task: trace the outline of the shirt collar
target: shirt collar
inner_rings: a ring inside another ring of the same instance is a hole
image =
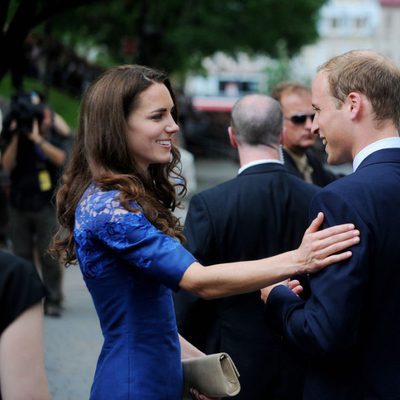
[[[363,148],[360,152],[358,152],[354,158],[353,163],[353,172],[357,170],[357,169],[365,158],[371,154],[377,151],[382,149],[393,148],[400,148],[400,137],[390,137],[388,138],[382,139],[372,143]]]
[[[238,174],[242,173],[244,170],[249,168],[253,166],[268,163],[273,163],[282,164],[284,163],[280,160],[274,159],[259,159],[261,160],[256,160],[248,163],[240,167],[238,171]]]

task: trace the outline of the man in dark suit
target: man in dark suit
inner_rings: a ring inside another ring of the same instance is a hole
[[[271,96],[280,102],[284,116],[284,132],[282,137],[284,165],[290,172],[310,183],[323,187],[337,179],[336,175],[324,167],[315,150],[316,138],[311,132],[312,120],[315,113],[312,108],[311,95],[311,91],[308,87],[296,82],[282,82],[273,89]]]
[[[308,209],[312,198],[319,188],[303,181],[287,171],[280,160],[279,150],[283,121],[282,113],[278,101],[263,95],[248,95],[239,100],[233,108],[229,136],[232,146],[237,148],[241,166],[238,176],[231,180],[193,196],[188,211],[185,227],[188,249],[205,265],[236,261],[250,260],[274,255],[297,247],[308,224]],[[264,319],[264,307],[258,292],[210,301],[199,300],[182,290],[175,298],[178,324],[181,334],[206,353],[226,352],[231,355],[241,375],[241,392],[236,398],[242,400],[274,399],[296,400],[301,396],[302,380],[302,368],[297,366],[299,360],[274,332],[270,329],[268,321]]]
[[[267,314],[291,342],[313,357],[306,375],[304,400],[379,400],[400,399],[400,292],[398,288],[400,277],[399,213],[400,205],[400,70],[388,59],[372,51],[354,51],[335,57],[320,67],[312,88],[312,100],[316,114],[311,130],[319,135],[326,146],[329,163],[336,164],[353,160],[354,173],[340,179],[320,191],[312,202],[311,215],[323,210],[327,226],[351,220],[361,232],[361,243],[352,248],[353,256],[346,261],[330,267],[310,277],[311,294],[307,302],[300,299],[283,285],[263,290],[263,298],[267,300]]]

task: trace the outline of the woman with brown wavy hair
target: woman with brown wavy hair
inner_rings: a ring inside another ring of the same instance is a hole
[[[57,194],[58,217],[61,228],[54,241],[54,250],[68,263],[78,261],[98,314],[104,338],[104,344],[99,358],[90,399],[155,399],[178,400],[182,398],[182,380],[181,357],[193,357],[202,354],[177,334],[171,291],[183,288],[206,298],[223,296],[253,291],[285,279],[297,273],[313,272],[329,264],[350,257],[350,252],[337,253],[358,241],[358,232],[351,223],[317,232],[323,218],[320,214],[307,231],[299,249],[270,258],[248,262],[240,262],[203,268],[180,243],[183,239],[181,224],[171,211],[177,206],[171,173],[179,176],[179,153],[170,140],[178,132],[176,102],[169,80],[162,72],[140,66],[122,66],[109,69],[87,89],[82,102],[79,127],[70,161]],[[208,398],[193,390],[192,396],[197,399]]]

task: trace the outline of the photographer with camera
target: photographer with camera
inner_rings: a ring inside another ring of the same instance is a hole
[[[9,215],[10,237],[14,253],[33,262],[35,258],[35,248],[41,268],[42,277],[46,288],[45,311],[48,316],[61,316],[62,286],[62,271],[58,262],[50,257],[47,251],[52,236],[57,228],[55,212],[52,200],[54,191],[63,166],[67,157],[67,143],[68,139],[64,132],[58,132],[54,120],[53,113],[42,97],[35,92],[18,94],[12,98],[9,111],[4,120],[3,124],[2,139],[4,146],[1,163],[4,170],[10,177]]]

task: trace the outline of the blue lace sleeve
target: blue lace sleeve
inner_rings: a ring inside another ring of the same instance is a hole
[[[85,198],[80,204],[77,220],[81,221],[82,225],[86,226],[86,230],[96,241],[101,243],[106,248],[112,250],[116,258],[121,259],[135,267],[141,269],[146,273],[170,287],[176,289],[183,274],[189,266],[196,260],[177,240],[161,232],[152,225],[141,211],[135,212],[130,212],[123,208],[117,199],[118,191],[103,192],[96,190]]]

